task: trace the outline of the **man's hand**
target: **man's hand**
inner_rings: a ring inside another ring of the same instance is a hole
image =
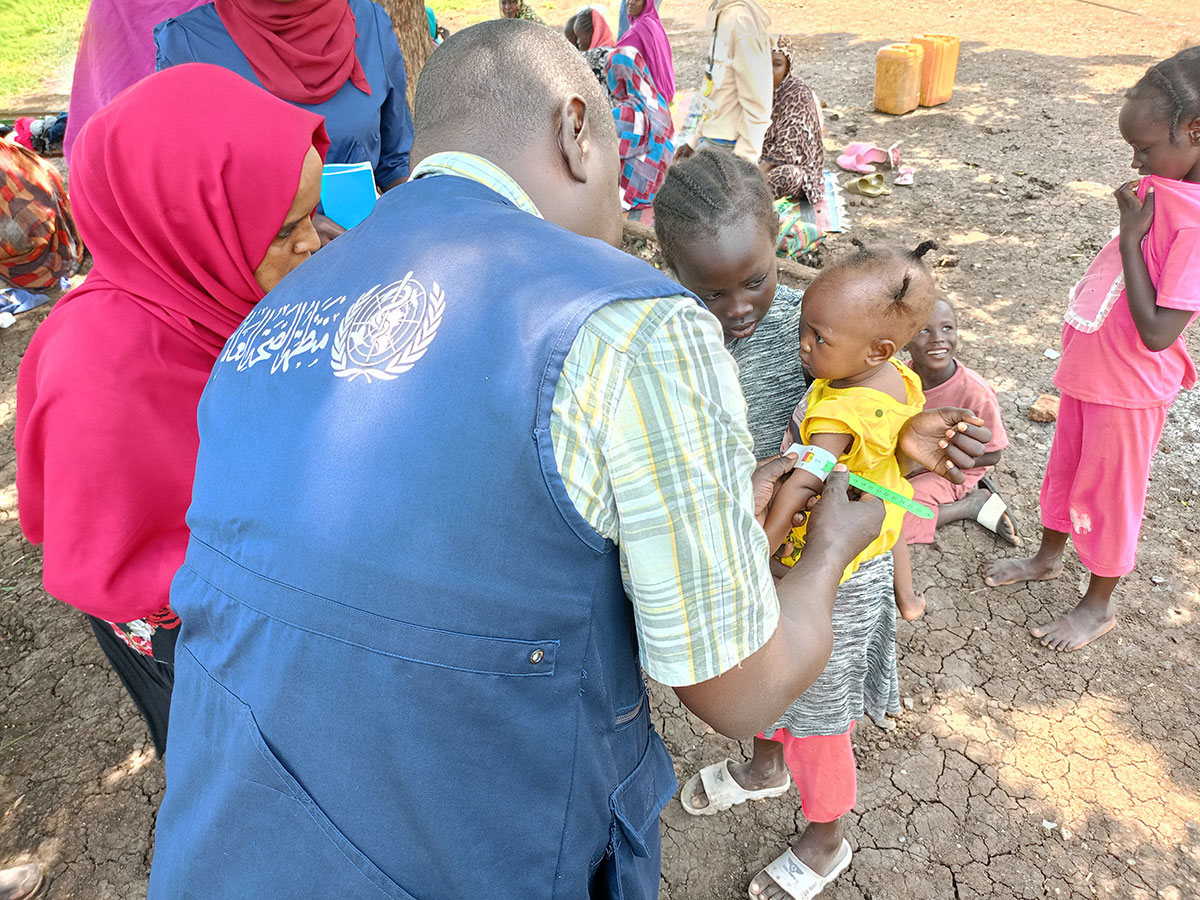
[[[919,465],[955,484],[963,483],[964,477],[961,470],[975,467],[978,459],[986,452],[986,443],[991,440],[991,432],[971,410],[949,407],[922,411],[908,420],[900,432],[898,444],[899,451]]]
[[[791,454],[774,456],[760,462],[752,476],[754,492],[754,515],[760,525],[764,525],[772,501],[779,487],[781,478],[791,471],[798,457],[793,453]]]
[[[839,464],[827,477],[821,495],[811,507],[804,550],[805,555],[814,554],[828,555],[839,560],[839,570],[844,568],[880,534],[885,512],[882,500],[863,493],[857,500],[850,500],[847,491],[849,474],[844,465]]]

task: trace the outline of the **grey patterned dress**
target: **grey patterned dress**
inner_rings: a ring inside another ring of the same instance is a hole
[[[865,561],[838,590],[833,613],[834,643],[830,661],[817,681],[797,699],[767,734],[781,727],[798,737],[842,734],[865,713],[882,725],[888,714],[899,715],[900,709],[895,645],[896,629],[892,557],[890,553]],[[752,336],[726,345],[739,365],[739,380],[747,400],[749,428],[755,444],[755,456],[761,459],[777,453],[792,414],[808,389],[799,359],[799,328],[801,292],[780,285],[769,311]]]

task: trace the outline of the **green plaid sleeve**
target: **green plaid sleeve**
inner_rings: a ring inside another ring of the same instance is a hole
[[[751,474],[755,464],[735,362],[724,347],[718,320],[688,297],[612,303],[589,318],[574,342],[557,385],[551,427],[557,461],[569,495],[589,524],[618,544],[626,590],[634,606],[644,670],[653,678],[670,686],[694,684],[724,673],[761,647],[778,624],[778,603],[769,570],[766,537],[754,519]]]

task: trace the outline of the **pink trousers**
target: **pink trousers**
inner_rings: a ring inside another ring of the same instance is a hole
[[[1103,577],[1120,577],[1132,571],[1143,518],[1151,461],[1161,436],[1169,405],[1148,409],[1130,409],[1086,402],[1063,394],[1048,466],[1040,493],[1041,516],[1043,527],[1070,534],[1081,562],[1093,574]]]
[[[849,812],[856,802],[857,779],[856,764],[851,741],[854,722],[843,735],[796,737],[785,729],[778,729],[773,735],[759,734],[764,739],[782,743],[785,762],[801,796],[803,814],[808,821],[821,823],[832,822]]]
[[[927,544],[933,542],[938,520],[938,507],[962,499],[975,488],[978,482],[988,471],[986,467],[964,471],[965,481],[961,484],[954,484],[931,472],[926,471],[914,476],[910,479],[914,492],[914,499],[934,510],[934,519],[922,519],[910,513],[905,513],[903,533],[908,544]]]

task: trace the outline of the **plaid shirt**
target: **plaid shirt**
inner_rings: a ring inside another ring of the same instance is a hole
[[[755,461],[735,362],[725,349],[718,320],[688,296],[614,302],[588,317],[570,349],[556,387],[550,426],[556,461],[569,496],[589,525],[618,545],[625,588],[634,606],[643,668],[655,680],[673,686],[693,684],[720,675],[757,650],[773,632],[778,622],[778,603],[769,570],[766,536],[754,520],[750,478]],[[539,214],[520,186],[489,161],[463,153],[437,153],[414,169],[413,178],[452,174],[482,182],[530,214]]]

